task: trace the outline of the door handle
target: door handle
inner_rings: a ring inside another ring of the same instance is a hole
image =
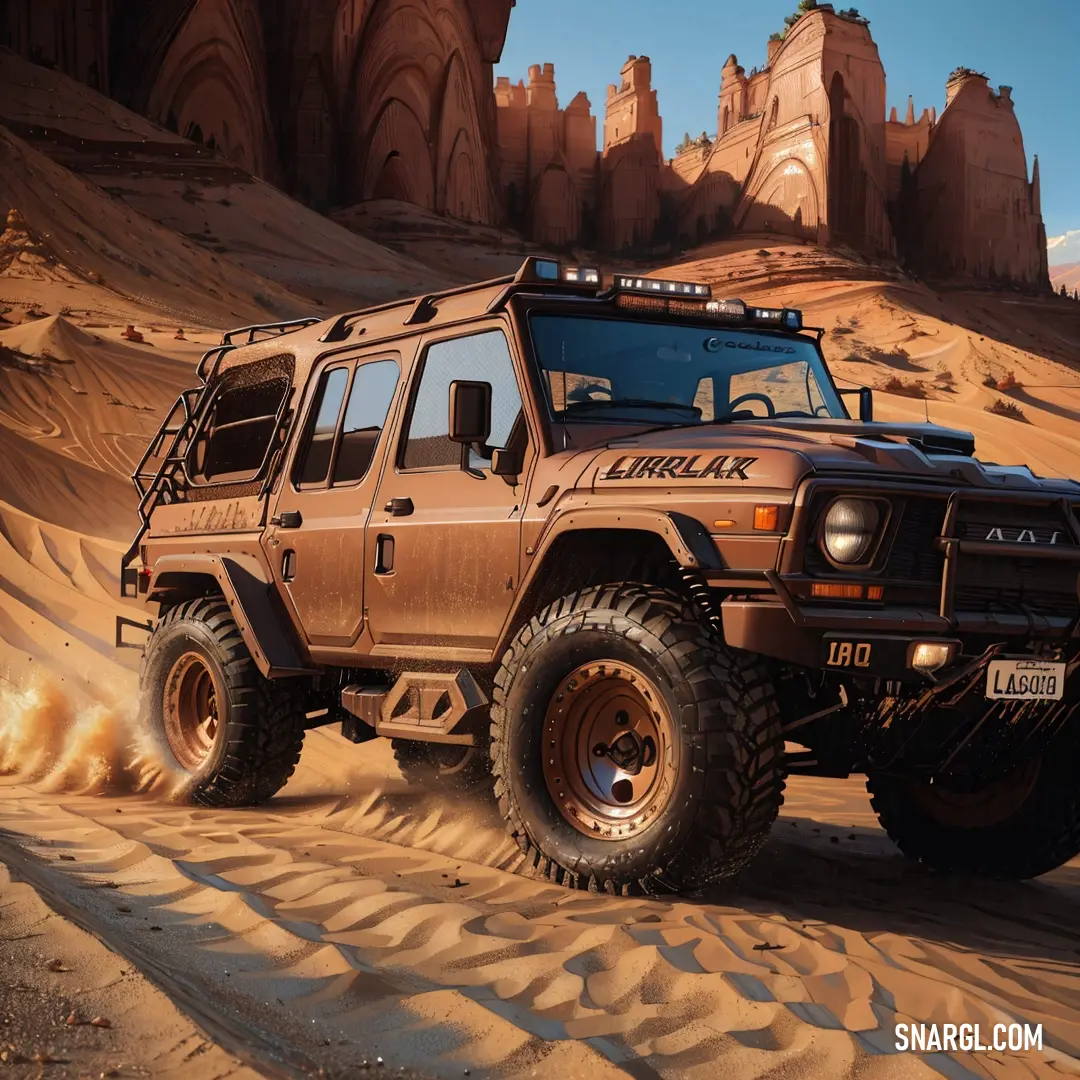
[[[406,497],[402,498],[391,498],[384,507],[384,511],[392,516],[407,516],[412,514],[414,510],[414,506],[411,498]]]
[[[290,529],[299,528],[302,524],[303,520],[301,511],[285,511],[271,518],[271,525],[284,529]]]
[[[296,571],[296,554],[294,550],[290,549],[284,552],[282,560],[282,580],[287,583],[294,580]]]

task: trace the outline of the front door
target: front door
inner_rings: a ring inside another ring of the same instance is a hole
[[[396,353],[333,360],[319,372],[301,433],[282,479],[273,517],[263,540],[282,596],[312,646],[352,646],[363,628],[365,533],[379,472],[378,463],[385,421],[400,380],[400,361]]]
[[[523,490],[532,453],[519,385],[506,334],[498,325],[459,337],[431,337],[424,342],[413,379],[410,408],[404,412],[395,460],[385,468],[370,520],[366,599],[370,631],[377,645],[436,646],[490,651],[498,641],[518,584]],[[449,386],[455,380],[488,381],[492,386],[492,427],[487,445],[466,448],[449,440]],[[512,446],[521,454],[521,475],[512,481],[491,472],[491,451]]]

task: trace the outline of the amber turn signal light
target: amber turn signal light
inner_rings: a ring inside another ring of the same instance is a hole
[[[775,505],[755,506],[754,519],[754,529],[762,531],[776,531],[778,524],[778,515],[779,507]]]
[[[851,600],[860,600],[864,598],[864,587],[860,584],[824,583],[813,583],[811,587],[811,595],[816,597]]]
[[[830,583],[812,583],[810,596],[814,597],[849,600],[862,600],[879,601],[883,599],[883,587],[879,585],[865,586],[858,584]]]

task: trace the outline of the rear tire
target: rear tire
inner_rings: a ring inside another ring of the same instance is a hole
[[[492,786],[491,759],[482,747],[434,743],[405,739],[392,739],[392,746],[396,763],[409,785],[439,794],[479,794],[490,791]]]
[[[1054,870],[1080,854],[1080,792],[1075,781],[1080,763],[1080,740],[1073,738],[1071,747],[1055,746],[1053,750],[1019,765],[989,786],[962,794],[940,783],[932,785],[921,779],[871,773],[866,780],[871,803],[883,828],[904,855],[935,870],[961,872],[998,879],[1025,880]]]
[[[737,875],[762,847],[783,800],[783,742],[772,683],[759,657],[726,649],[689,599],[668,590],[632,583],[596,587],[557,600],[523,627],[506,653],[495,681],[492,715],[492,751],[496,793],[509,830],[536,869],[556,883],[612,893],[687,891]]]
[[[298,761],[304,738],[304,712],[300,696],[285,684],[263,678],[248,651],[227,604],[220,596],[186,601],[167,611],[157,624],[145,652],[140,675],[142,725],[161,761],[181,779],[180,792],[192,801],[209,806],[254,806],[272,797],[290,778]]]

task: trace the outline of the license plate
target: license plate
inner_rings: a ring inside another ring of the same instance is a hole
[[[986,697],[992,699],[1021,700],[1062,700],[1067,663],[1032,660],[999,660],[990,662],[987,676]]]

